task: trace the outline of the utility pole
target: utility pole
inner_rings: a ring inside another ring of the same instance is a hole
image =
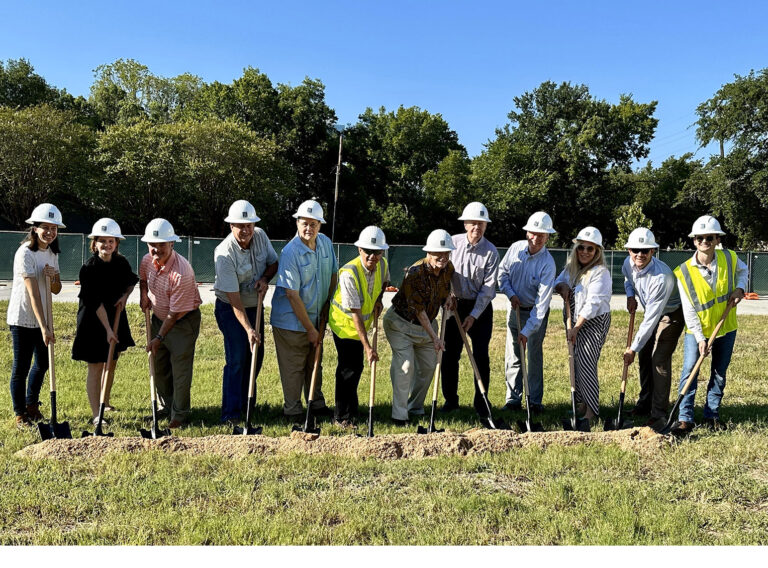
[[[342,155],[343,133],[339,132],[339,145],[338,162],[336,168],[335,188],[334,197],[334,204],[332,224],[332,242],[335,242],[335,224],[336,218],[337,206],[339,187],[339,180],[340,172],[342,164]]]

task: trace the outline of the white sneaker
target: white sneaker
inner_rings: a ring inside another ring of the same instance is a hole
[[[95,426],[97,426],[99,421],[98,416],[94,418],[93,417],[92,424]],[[102,419],[102,426],[108,426],[109,424],[108,420],[106,419]]]

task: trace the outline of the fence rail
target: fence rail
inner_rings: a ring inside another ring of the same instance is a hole
[[[191,262],[198,282],[212,283],[215,277],[213,258],[215,248],[222,239],[194,237],[186,236],[173,248]],[[60,248],[59,263],[62,279],[68,281],[78,280],[80,267],[90,255],[87,235],[59,233]],[[740,251],[736,254],[749,266],[749,277],[748,292],[768,295],[768,253]],[[420,245],[391,245],[387,253],[393,286],[399,286],[405,269],[424,255]],[[12,268],[14,254],[27,232],[0,232],[0,281],[13,279]],[[614,293],[622,293],[624,289],[621,268],[627,254],[626,250],[605,251],[606,263],[612,275]],[[120,242],[120,251],[128,260],[135,272],[147,248],[138,235],[133,235]],[[673,268],[691,257],[692,251],[662,251],[658,255],[661,260]],[[334,244],[340,266],[357,256],[357,247],[351,244]],[[562,249],[550,249],[558,271],[563,269],[569,251]],[[279,255],[287,240],[272,240],[272,244]],[[499,254],[503,257],[507,249],[499,248]]]

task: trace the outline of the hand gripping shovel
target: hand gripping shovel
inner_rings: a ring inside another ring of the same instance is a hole
[[[314,400],[316,382],[319,369],[322,352],[322,348],[326,322],[323,321],[319,331],[320,339],[315,349],[314,362],[310,385],[309,396],[307,402],[307,408],[304,426],[294,425],[291,431],[300,431],[306,433],[319,434],[320,430],[312,413],[311,405]]]
[[[569,369],[572,411],[572,418],[562,418],[562,423],[564,430],[573,431],[590,432],[590,424],[588,418],[577,418],[575,394],[576,390],[575,383],[574,348],[566,333],[566,337],[569,353]],[[566,330],[570,331],[572,327],[570,305],[570,301],[567,297],[564,302],[566,313]]]
[[[41,437],[43,441],[54,438],[57,439],[72,439],[70,427],[68,422],[57,423],[56,393],[55,362],[54,344],[49,342],[48,347],[50,388],[51,414],[49,423],[39,422],[38,427]],[[46,277],[46,304],[45,308],[47,309],[46,318],[49,328],[53,332],[54,328],[52,308],[51,281],[49,277]]]
[[[476,382],[486,407],[487,417],[480,417],[481,422],[486,428],[493,429],[509,429],[508,425],[500,418],[494,420],[485,387],[482,382],[480,373],[475,360],[465,331],[462,326],[462,322],[459,317],[458,313],[454,310],[452,313],[455,319],[470,362],[472,366]]]
[[[419,425],[417,429],[417,434],[426,434],[439,432],[443,432],[445,429],[436,429],[434,421],[436,412],[441,365],[443,352],[442,350],[437,353],[437,362],[433,378],[433,392],[430,422],[428,428]],[[442,313],[440,331],[440,337],[441,343],[444,339],[447,315],[446,307],[442,307]]]
[[[523,385],[526,404],[527,415],[525,421],[521,420],[516,421],[521,433],[530,432],[544,432],[544,428],[542,424],[538,422],[532,422],[531,417],[531,405],[529,391],[527,367],[527,357],[526,348],[520,343],[521,353],[521,366],[523,377]],[[519,307],[515,307],[516,316],[518,324],[518,329],[520,329],[520,316]]]
[[[262,434],[263,428],[260,426],[255,427],[251,425],[251,414],[255,404],[255,395],[254,397],[257,354],[258,347],[254,347],[251,351],[250,376],[249,381],[249,388],[246,412],[246,421],[244,427],[234,426],[233,431],[233,435],[255,435]],[[257,301],[257,314],[255,327],[258,334],[260,330],[262,307],[262,296],[259,294]]]
[[[367,437],[374,437],[373,422],[374,424],[373,414],[375,391],[375,381],[376,377],[377,361],[372,361],[371,366],[370,391],[369,396],[369,407],[368,426]],[[374,320],[374,327],[371,344],[374,351],[377,351],[378,329],[378,315]]]
[[[628,370],[629,365],[625,362],[623,367],[618,413],[616,420],[606,419],[604,426],[604,431],[614,430],[618,430],[626,428],[631,428],[633,425],[632,421],[625,421],[623,414],[623,409],[625,397],[625,392]],[[629,327],[627,339],[627,349],[631,346],[633,337],[635,312],[630,313]]]
[[[144,439],[157,439],[166,436],[171,436],[171,431],[168,429],[159,429],[157,417],[157,397],[155,383],[155,377],[154,356],[151,350],[148,353],[151,404],[152,418],[152,425],[150,430],[142,429],[138,430]],[[147,341],[148,345],[152,339],[151,330],[151,323],[149,310],[145,310],[145,318]]]
[[[707,356],[716,338],[730,311],[735,305],[729,300],[723,313],[707,343],[707,350],[704,355],[700,355],[688,377],[686,382],[673,407],[666,423],[662,428],[657,430],[658,434],[668,435],[673,428],[675,420],[674,419],[675,414],[678,410],[682,400],[689,390],[694,378],[697,374],[704,360]]]
[[[95,429],[93,433],[86,431],[82,431],[82,437],[97,436],[113,437],[114,433],[104,433],[102,429],[103,423],[103,418],[105,407],[105,397],[113,360],[116,343],[110,343],[108,353],[107,360],[102,371],[100,395],[100,401],[99,412]],[[120,318],[120,310],[116,310],[114,321],[112,328],[113,333],[117,335]]]

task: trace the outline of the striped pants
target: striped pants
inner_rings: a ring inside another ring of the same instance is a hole
[[[611,314],[609,312],[586,321],[578,333],[574,348],[574,352],[576,395],[577,402],[584,402],[592,411],[595,415],[599,415],[599,386],[597,368],[601,351],[607,337],[611,321]],[[571,313],[575,315],[575,310],[572,302]]]

